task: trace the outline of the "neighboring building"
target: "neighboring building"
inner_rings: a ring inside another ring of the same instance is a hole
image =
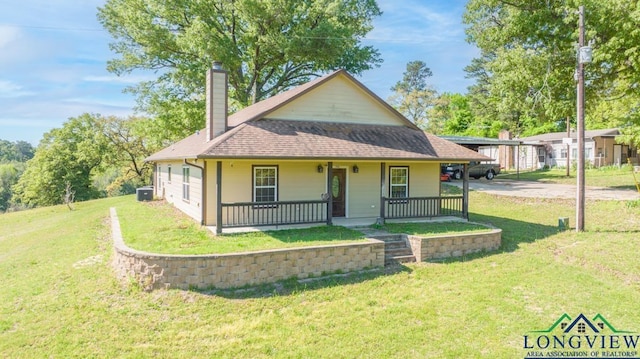
[[[563,139],[568,137],[566,132],[550,133],[518,139],[524,144],[519,148],[519,163],[520,169],[538,169],[546,167],[565,167],[576,162],[578,151],[576,133],[572,131],[570,144],[565,143]],[[596,167],[612,165],[621,165],[627,163],[629,158],[633,163],[638,164],[637,149],[618,142],[615,138],[621,134],[619,129],[585,130],[585,162]]]
[[[510,133],[507,131],[503,131],[499,134],[499,138],[492,138],[465,136],[460,136],[444,135],[439,137],[478,152],[488,157],[488,162],[495,164],[499,164],[501,168],[514,168],[513,151],[508,150],[522,144],[520,140],[514,140],[510,138]]]
[[[227,117],[227,74],[217,63],[207,73],[207,115],[206,128],[150,156],[147,161],[155,162],[154,188],[156,196],[164,198],[195,219],[208,226],[214,226],[219,234],[223,228],[308,223],[331,223],[342,220],[362,219],[371,223],[390,218],[433,217],[452,214],[467,218],[467,189],[463,196],[440,198],[440,163],[464,163],[488,160],[485,156],[422,131],[345,71],[337,71],[253,105]]]

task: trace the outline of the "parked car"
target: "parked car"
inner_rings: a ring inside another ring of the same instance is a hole
[[[440,178],[441,181],[449,182],[451,181],[451,177],[449,173],[441,173]]]
[[[484,176],[488,180],[492,180],[496,175],[500,173],[500,165],[492,163],[481,163],[483,162],[471,161],[468,167],[469,177],[476,179]],[[453,179],[460,180],[463,176],[463,164],[450,164],[443,167],[443,172],[449,174]]]

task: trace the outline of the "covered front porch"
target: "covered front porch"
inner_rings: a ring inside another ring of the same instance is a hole
[[[440,162],[431,162],[426,168],[423,163],[394,163],[380,162],[376,164],[350,164],[345,166],[344,162],[336,163],[329,161],[317,165],[315,171],[324,178],[325,185],[318,199],[256,200],[255,189],[253,201],[230,201],[229,195],[225,196],[225,173],[223,161],[216,161],[215,226],[210,226],[217,234],[230,232],[290,228],[319,224],[334,225],[358,226],[384,223],[388,221],[416,221],[440,219],[457,219],[468,220],[468,177],[465,164],[462,195],[443,195],[440,183]],[[421,187],[434,187],[437,182],[437,192],[420,190]],[[300,175],[299,181],[305,182],[305,175]],[[408,175],[410,169],[418,175]],[[287,166],[281,166],[280,171],[284,172]],[[408,188],[411,179],[413,190]]]

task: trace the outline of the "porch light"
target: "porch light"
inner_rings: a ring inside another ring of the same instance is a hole
[[[359,169],[357,165],[355,165],[352,167],[353,173],[358,173],[359,171]]]
[[[323,167],[320,163],[317,167],[317,172],[319,173],[323,173]]]

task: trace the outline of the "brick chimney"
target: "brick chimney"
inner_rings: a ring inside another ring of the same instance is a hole
[[[227,131],[227,119],[228,103],[227,99],[228,93],[228,75],[226,71],[222,69],[222,64],[219,62],[214,62],[212,68],[207,70],[206,85],[206,140],[209,141]]]

